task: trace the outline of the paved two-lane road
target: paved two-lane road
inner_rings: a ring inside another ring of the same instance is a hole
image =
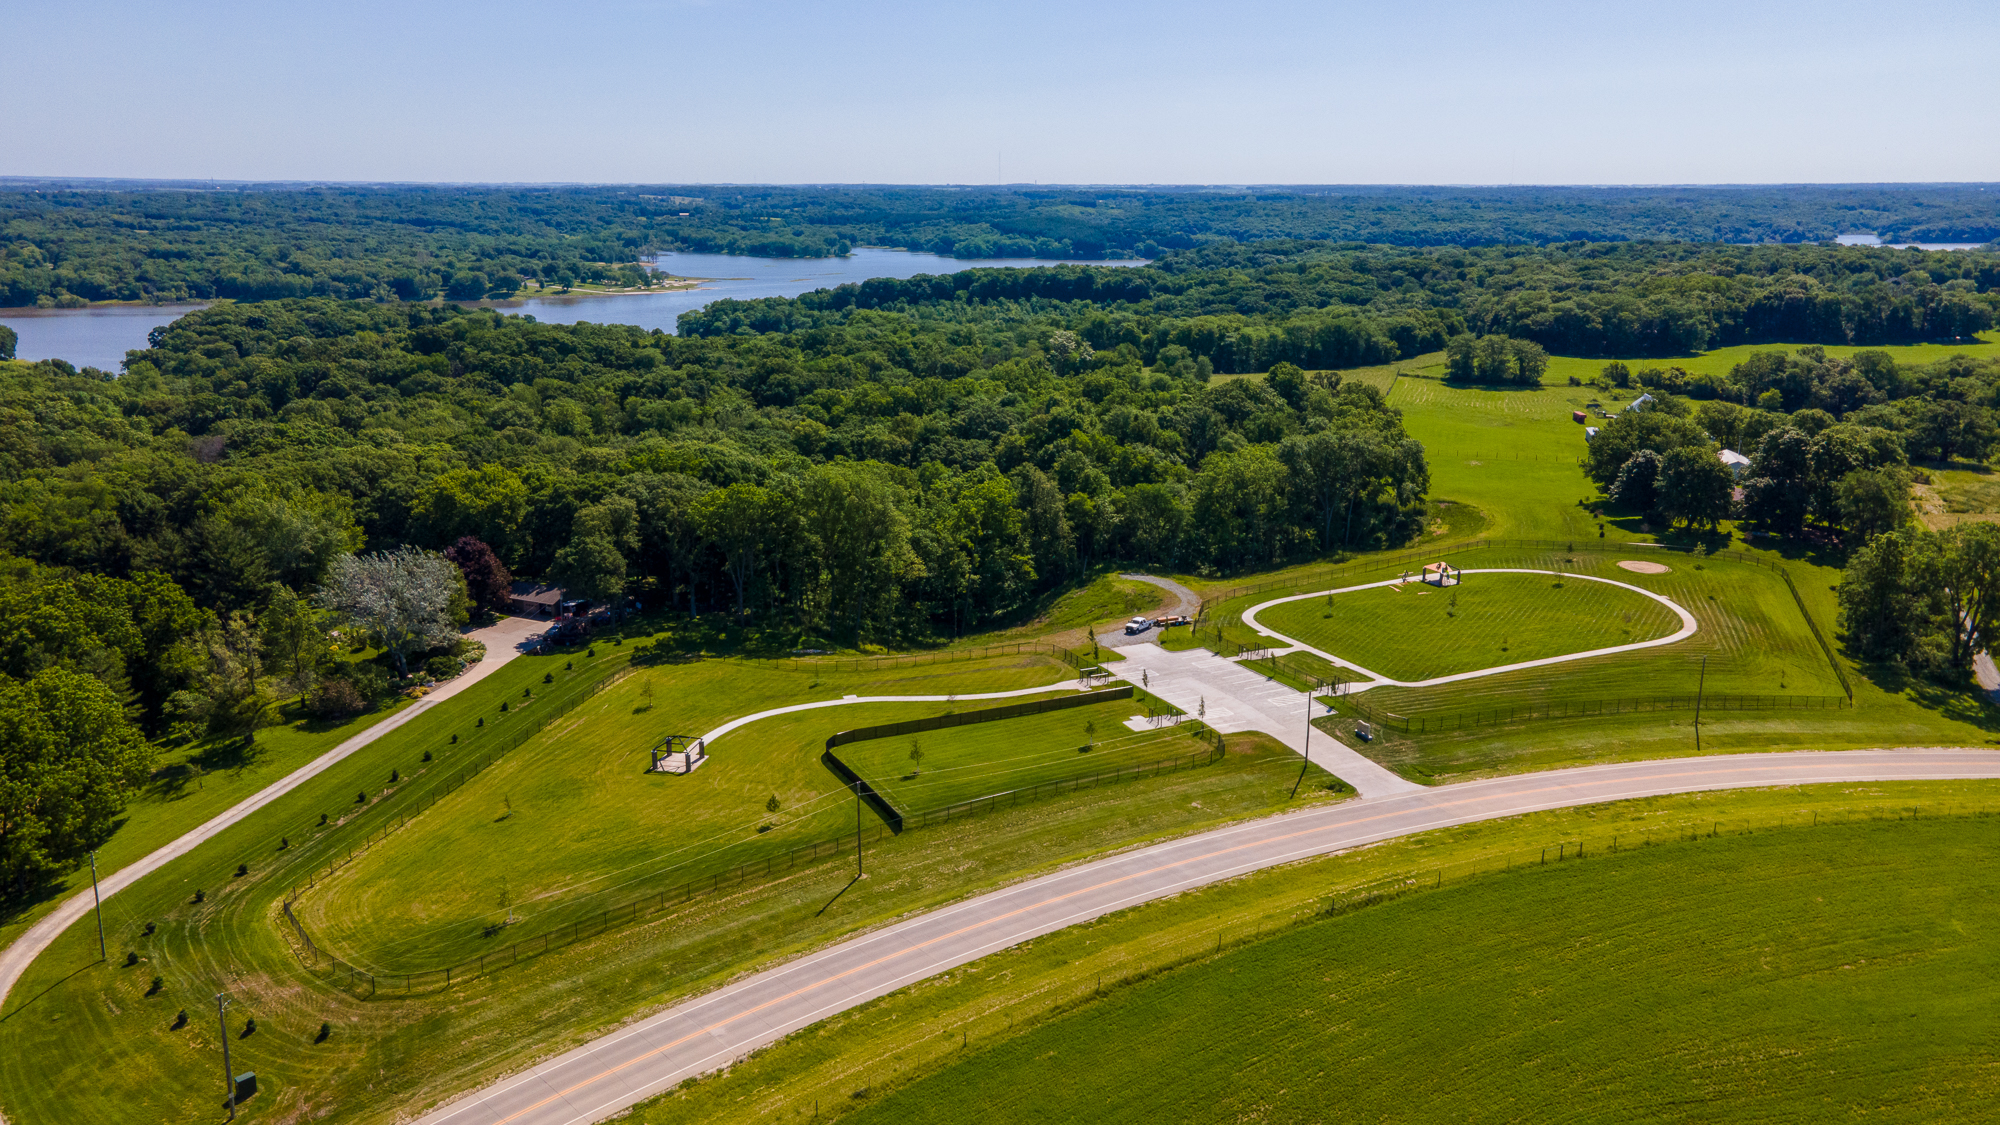
[[[1230,826],[1081,865],[924,914],[749,977],[634,1024],[431,1112],[418,1125],[577,1125],[602,1119],[824,1018],[1025,940],[1134,905],[1255,870],[1432,829],[1550,809],[1669,794],[1748,787],[1843,782],[2000,778],[2000,752],[1979,750],[1906,750],[1722,756],[1623,763],[1507,777],[1361,799]]]

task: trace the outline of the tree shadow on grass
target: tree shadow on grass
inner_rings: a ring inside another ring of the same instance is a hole
[[[1856,671],[1872,685],[1887,694],[1900,695],[1946,719],[1972,726],[1990,735],[2000,734],[2000,706],[1985,691],[1969,681],[1941,682],[1915,673],[1902,665],[1885,663],[1856,663]]]

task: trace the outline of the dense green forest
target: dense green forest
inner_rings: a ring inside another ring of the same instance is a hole
[[[645,282],[644,254],[677,249],[784,257],[837,256],[858,245],[901,247],[959,257],[1122,258],[1286,239],[1334,240],[1407,247],[1521,245],[1658,240],[1700,243],[1820,242],[1855,230],[1915,241],[1984,242],[2000,237],[2000,195],[1975,185],[1628,188],[1452,188],[1296,187],[1273,189],[1145,188],[452,187],[416,185],[239,185],[42,181],[0,180],[0,306],[61,305],[103,300],[270,299],[311,296],[412,300],[509,295],[530,279],[631,285]]]
[[[450,622],[503,598],[509,575],[554,579],[582,595],[744,623],[764,648],[929,644],[1017,619],[1106,564],[1221,572],[1408,543],[1426,526],[1426,455],[1375,386],[1328,369],[1442,349],[1456,378],[1533,382],[1550,352],[1659,339],[1629,325],[1697,322],[1705,342],[1813,333],[1850,341],[1911,334],[1945,316],[1959,333],[1992,322],[1992,279],[1986,257],[1813,247],[1728,249],[1640,245],[1421,251],[1275,243],[1181,251],[1146,269],[989,270],[844,287],[787,301],[721,302],[684,318],[680,336],[606,324],[561,326],[452,305],[315,298],[222,304],[161,327],[118,375],[52,361],[0,363],[0,577],[14,594],[0,611],[0,732],[24,750],[0,770],[0,874],[17,890],[69,865],[108,828],[120,787],[145,774],[153,738],[251,737],[280,704],[332,716],[460,664]],[[1752,453],[1743,513],[1771,532],[1804,537],[1903,535],[1911,460],[1981,457],[1995,441],[2000,365],[1958,358],[1912,368],[1874,351],[1843,360],[1793,345],[1699,379],[1667,363],[1605,364],[1603,383],[1654,389],[1657,408],[1620,415],[1592,443],[1590,470],[1620,504],[1702,529],[1736,511],[1716,442]],[[379,637],[380,655],[358,664],[328,647],[330,628]],[[1229,368],[1268,371],[1263,379],[1215,379]]]
[[[680,332],[693,335],[800,331],[839,324],[858,310],[896,310],[943,318],[981,317],[986,306],[1012,303],[1063,319],[1100,351],[1131,343],[1147,365],[1175,346],[1227,373],[1263,371],[1282,361],[1309,368],[1349,368],[1432,351],[1460,332],[1508,335],[1565,355],[1675,356],[1733,344],[1779,342],[1876,345],[1965,338],[1994,325],[2000,302],[2000,255],[1825,247],[1731,247],[1636,243],[1419,250],[1279,240],[1172,253],[1147,267],[1110,269],[1069,266],[1030,270],[978,269],[902,280],[877,279],[788,299],[722,300],[681,317]]]

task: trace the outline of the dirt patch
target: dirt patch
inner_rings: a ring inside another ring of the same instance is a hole
[[[1620,560],[1616,565],[1621,568],[1633,572],[1649,574],[1658,574],[1671,572],[1671,568],[1664,564],[1650,561],[1632,560]]]

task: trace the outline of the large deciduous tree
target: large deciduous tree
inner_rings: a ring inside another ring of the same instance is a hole
[[[453,546],[445,550],[444,557],[458,567],[462,573],[469,593],[474,603],[482,610],[498,613],[504,612],[511,604],[512,574],[487,543],[474,536],[467,535],[459,538]]]
[[[757,485],[745,482],[708,492],[696,502],[694,519],[701,534],[722,556],[724,571],[734,590],[739,621],[746,618],[748,588],[758,569],[759,561],[768,541],[775,500],[767,490]]]
[[[45,878],[73,868],[84,854],[108,838],[124,805],[127,790],[143,781],[151,770],[151,747],[125,718],[119,699],[99,679],[65,668],[50,667],[25,680],[0,676],[0,797],[0,879],[17,896]]]
[[[407,674],[409,654],[449,642],[455,635],[451,617],[452,602],[461,589],[458,570],[441,556],[408,547],[397,550],[361,555],[348,555],[335,559],[319,598],[321,604],[379,641],[402,673]]]
[[[1694,528],[1712,529],[1729,516],[1735,479],[1730,469],[1721,462],[1713,451],[1702,447],[1684,446],[1668,452],[1663,458],[1656,493],[1656,507],[1671,519],[1683,521]]]

